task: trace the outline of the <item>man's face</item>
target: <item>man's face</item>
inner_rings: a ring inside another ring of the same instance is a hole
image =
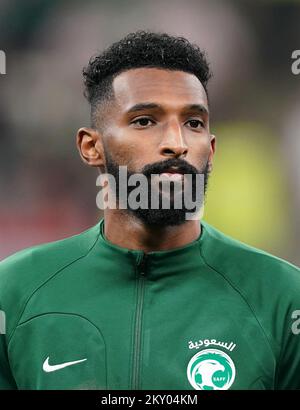
[[[117,177],[117,167],[123,165],[127,165],[129,176],[134,173],[143,173],[148,177],[152,174],[161,174],[173,167],[178,166],[181,173],[188,174],[205,174],[206,179],[214,151],[214,137],[210,135],[209,124],[208,103],[206,93],[201,83],[194,75],[180,71],[176,71],[154,68],[139,68],[126,71],[118,75],[113,82],[114,99],[107,107],[105,114],[105,126],[102,133],[102,138],[105,155],[105,171]],[[162,210],[152,209],[134,211],[137,217],[150,224],[177,225],[184,222],[185,210]],[[169,178],[176,180],[176,175]]]

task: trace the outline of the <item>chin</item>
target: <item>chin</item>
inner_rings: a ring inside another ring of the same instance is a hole
[[[186,210],[170,209],[152,210],[146,209],[138,209],[136,210],[132,210],[130,211],[134,216],[145,224],[145,225],[157,227],[178,226],[183,224],[187,222],[186,215]]]

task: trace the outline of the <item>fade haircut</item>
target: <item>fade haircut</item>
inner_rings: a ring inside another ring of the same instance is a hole
[[[178,70],[193,74],[198,78],[207,93],[207,84],[212,75],[205,53],[196,45],[189,42],[186,38],[172,36],[165,33],[158,33],[146,31],[139,31],[129,34],[119,41],[114,43],[100,54],[92,57],[87,65],[83,70],[85,90],[84,94],[88,101],[91,107],[91,122],[93,127],[96,127],[97,121],[97,114],[99,106],[104,103],[113,98],[112,82],[115,77],[122,72],[131,69],[145,67],[159,68],[173,70]]]

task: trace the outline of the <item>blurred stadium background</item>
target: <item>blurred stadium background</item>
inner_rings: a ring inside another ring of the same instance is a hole
[[[217,151],[205,209],[205,220],[232,236],[300,265],[300,130],[300,75],[296,76],[291,73],[291,55],[293,50],[300,49],[300,1],[162,0],[109,0],[62,1],[54,0],[0,0],[0,49],[5,51],[7,59],[7,74],[0,77],[0,259],[25,247],[78,233],[97,222],[101,214],[96,206],[96,171],[82,165],[75,146],[75,135],[78,128],[89,123],[89,108],[83,96],[81,71],[91,56],[129,32],[139,29],[157,30],[187,37],[207,51],[214,75],[210,85],[211,127],[217,138]]]

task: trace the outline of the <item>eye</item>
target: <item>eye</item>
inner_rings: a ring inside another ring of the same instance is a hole
[[[189,126],[194,129],[199,129],[204,128],[204,122],[200,120],[196,119],[192,119],[188,121],[187,120],[186,125],[187,123],[191,124]]]
[[[148,126],[154,124],[154,121],[147,117],[141,117],[131,122],[131,124],[134,124],[141,128],[147,127]]]

